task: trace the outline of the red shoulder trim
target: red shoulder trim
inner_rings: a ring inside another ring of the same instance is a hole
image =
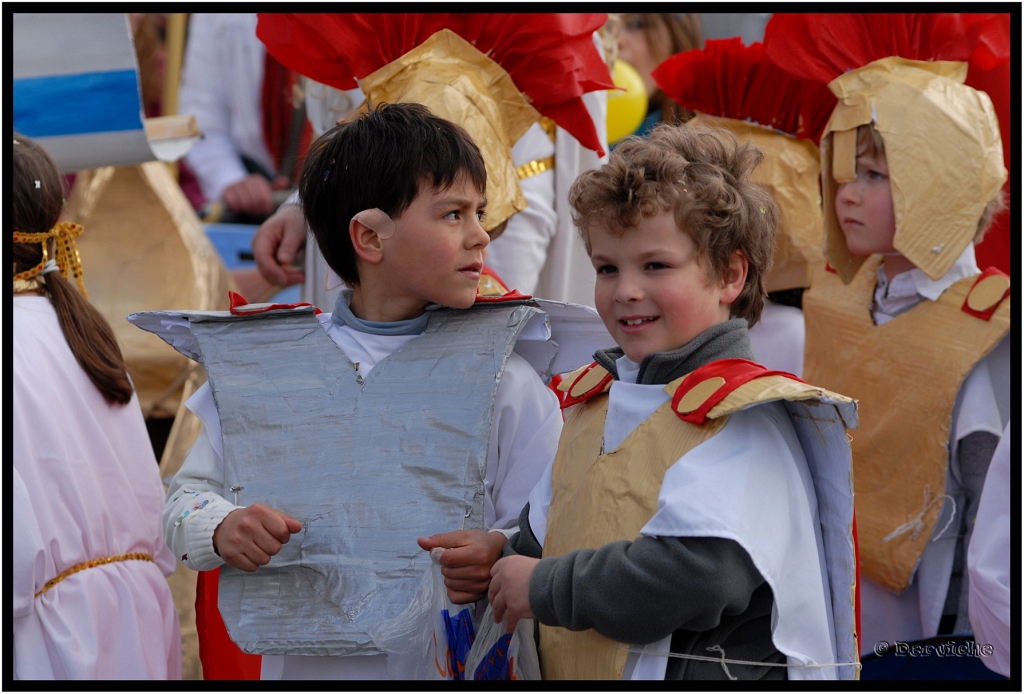
[[[475,303],[495,303],[513,301],[529,300],[533,296],[520,293],[516,288],[510,290],[508,286],[494,270],[485,264],[482,269],[480,282],[478,286]],[[486,293],[481,294],[481,286],[486,286]],[[495,294],[495,290],[504,293]]]
[[[564,376],[557,387],[564,392],[564,397],[560,398],[560,405],[562,409],[573,406],[607,390],[613,380],[613,376],[597,363],[593,363],[577,373],[573,372]],[[591,373],[595,368],[605,371],[605,376],[598,381],[594,386],[581,393],[573,394],[573,389],[581,382],[589,376],[594,377]]]
[[[308,302],[300,302],[285,304],[279,304],[275,303],[267,304],[251,304],[241,295],[233,291],[229,291],[230,313],[235,316],[250,315],[255,315],[275,310],[296,308],[306,306],[314,306]],[[314,315],[318,315],[322,312],[319,308],[315,307]],[[247,306],[252,306],[252,309],[246,309]]]
[[[501,296],[483,297],[477,296],[475,303],[494,303],[512,301],[519,301],[533,299],[532,295],[521,294],[518,290],[513,289]]]
[[[757,378],[774,375],[786,377],[805,384],[801,379],[787,372],[770,370],[758,363],[743,359],[722,359],[705,365],[690,373],[677,388],[671,402],[674,411],[680,419],[700,426],[704,424],[708,412],[738,387]],[[680,413],[679,408],[680,403],[686,395],[702,384],[709,384],[704,387],[713,389],[695,409]]]
[[[969,291],[961,308],[966,313],[985,321],[989,321],[996,310],[1000,305],[1010,294],[1010,277],[1005,273],[993,265],[981,273]]]

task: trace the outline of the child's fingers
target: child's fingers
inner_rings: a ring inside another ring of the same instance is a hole
[[[489,576],[487,579],[465,580],[445,578],[444,583],[445,587],[450,591],[454,591],[478,594],[482,597],[486,594],[490,584]]]
[[[263,528],[280,543],[287,542],[291,535],[292,531],[288,522],[288,518],[295,524],[299,523],[280,511],[260,505],[253,505],[253,510],[256,514]],[[254,535],[258,535],[258,530]]]
[[[448,595],[449,599],[453,604],[460,605],[474,603],[486,597],[486,587],[480,591],[470,591],[454,590],[448,588]]]
[[[446,560],[444,555],[442,555],[442,573],[446,578],[468,580],[480,580],[489,581],[490,575],[490,563],[475,563],[464,565],[460,565],[456,563],[449,564]]]
[[[279,540],[266,531],[261,532],[257,532],[252,539],[254,546],[261,551],[266,554],[268,558],[279,553],[283,545]]]
[[[446,533],[437,534],[424,538],[419,538],[417,541],[420,547],[428,551],[436,547],[450,548],[463,546],[471,541],[474,533],[478,533],[481,531],[470,531],[460,530]]]
[[[232,561],[227,561],[228,564],[235,567],[248,572],[255,572],[259,567],[244,555],[239,554],[234,557]]]
[[[284,519],[289,533],[294,534],[302,531],[302,525],[303,524],[288,514],[283,514]],[[289,540],[286,539],[281,542],[286,542]]]
[[[505,615],[506,605],[501,589],[495,591],[493,582],[489,595],[489,599],[492,610],[495,623],[501,623]]]
[[[266,552],[254,543],[243,549],[243,555],[256,566],[262,566],[268,564],[272,556]]]
[[[516,627],[518,623],[519,619],[518,617],[513,615],[513,614],[510,610],[506,616],[506,633],[510,634],[514,633]]]

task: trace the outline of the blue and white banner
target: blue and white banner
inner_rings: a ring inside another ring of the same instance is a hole
[[[65,172],[108,166],[130,165],[157,159],[172,161],[185,153],[180,151],[165,153],[147,138],[144,126],[136,56],[128,18],[124,13],[81,14],[63,13],[14,13],[13,18],[13,101],[14,129],[35,140],[46,149],[59,167]]]

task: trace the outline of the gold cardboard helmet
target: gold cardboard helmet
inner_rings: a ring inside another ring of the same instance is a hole
[[[1007,178],[997,117],[988,95],[965,85],[967,63],[945,61],[923,62],[889,56],[835,78],[828,86],[839,100],[821,139],[822,184],[826,259],[847,284],[867,258],[849,252],[835,212],[835,195],[840,182],[855,180],[857,126],[872,123],[884,142],[895,215],[894,248],[934,281],[944,275],[975,236],[984,208],[998,193]]]
[[[413,50],[360,80],[360,86],[367,98],[362,111],[381,103],[420,103],[436,115],[458,124],[468,132],[480,149],[487,171],[486,197],[489,205],[482,225],[489,233],[514,214],[525,209],[527,202],[522,192],[512,155],[512,146],[541,115],[527,100],[504,69],[452,31],[443,28]]]
[[[790,136],[784,133],[748,122],[699,114],[689,122],[727,129],[735,135],[740,142],[751,141],[763,151],[764,159],[752,173],[752,179],[768,188],[780,209],[780,221],[777,233],[773,267],[767,281],[768,291],[809,287],[808,267],[822,263],[822,221],[819,179],[820,171],[818,149],[811,141]]]

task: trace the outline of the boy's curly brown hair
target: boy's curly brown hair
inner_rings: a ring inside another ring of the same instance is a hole
[[[745,287],[731,306],[730,317],[745,318],[751,327],[759,321],[767,291],[766,283],[772,264],[779,211],[768,189],[751,180],[751,173],[763,159],[762,151],[750,142],[740,144],[732,133],[722,129],[699,126],[662,124],[645,140],[633,137],[619,144],[604,167],[581,174],[568,193],[574,222],[590,253],[589,229],[594,223],[617,235],[638,226],[641,220],[672,209],[678,229],[690,235],[698,249],[698,256],[711,282],[725,279],[733,251],[743,252],[749,264]]]

